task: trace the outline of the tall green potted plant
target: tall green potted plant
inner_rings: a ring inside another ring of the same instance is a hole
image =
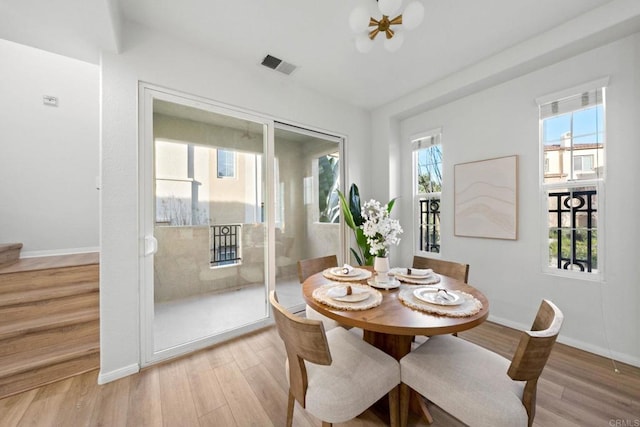
[[[353,248],[350,248],[352,254],[359,265],[373,265],[376,254],[371,252],[371,246],[367,238],[364,233],[362,226],[366,220],[362,217],[359,189],[355,183],[350,186],[348,202],[342,193],[338,190],[342,212],[346,225],[353,230],[354,235],[357,246],[357,250]],[[395,198],[387,203],[386,208],[390,214],[396,199]]]

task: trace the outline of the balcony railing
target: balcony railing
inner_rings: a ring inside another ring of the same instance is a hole
[[[229,265],[236,265],[241,263],[242,257],[242,224],[225,224],[221,225],[210,225],[210,266],[215,267]]]
[[[582,271],[590,272],[597,267],[597,190],[573,190],[573,191],[548,192],[549,204],[549,220],[551,244],[549,249],[551,261],[559,269],[573,269],[574,265]]]
[[[440,253],[440,197],[435,198],[423,199],[419,201],[420,228],[419,249],[420,251]]]

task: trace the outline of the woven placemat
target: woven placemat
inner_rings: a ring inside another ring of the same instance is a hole
[[[415,297],[414,292],[418,287],[403,285],[398,295],[398,299],[403,303],[411,308],[429,313],[450,317],[466,317],[475,315],[481,310],[483,306],[481,302],[472,295],[461,291],[452,291],[464,298],[464,302],[456,306],[442,306],[425,302]]]
[[[382,294],[378,291],[367,285],[355,284],[351,284],[350,286],[369,292],[370,296],[366,299],[358,302],[344,302],[336,300],[328,296],[328,291],[332,288],[338,286],[344,287],[345,285],[341,283],[330,283],[315,289],[312,294],[312,297],[318,302],[333,308],[350,311],[355,311],[366,310],[380,305],[382,301]]]
[[[365,280],[371,277],[372,275],[371,271],[363,269],[357,268],[355,269],[359,271],[359,275],[347,276],[341,276],[332,274],[332,271],[337,267],[331,267],[323,271],[323,276],[329,279],[336,281],[340,281],[344,282],[351,281],[360,281]]]

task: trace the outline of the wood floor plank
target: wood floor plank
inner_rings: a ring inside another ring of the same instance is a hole
[[[206,356],[212,369],[228,364],[233,363],[234,359],[232,354],[227,343],[223,343],[206,350]]]
[[[188,363],[187,376],[198,417],[202,417],[215,410],[227,404],[222,388],[219,383],[213,369],[211,367],[206,352],[201,351],[191,356],[186,360]]]
[[[162,420],[161,399],[159,377],[159,367],[154,367],[142,371],[132,377],[130,388],[129,400],[127,416],[127,427],[153,427],[162,426]]]
[[[255,353],[255,348],[251,345],[250,341],[238,338],[230,342],[228,347],[233,357],[235,362],[241,370],[243,370],[260,364],[260,360]]]
[[[244,370],[243,374],[260,402],[263,408],[275,426],[282,426],[286,424],[288,388],[283,389],[277,380],[271,374],[265,366],[259,365]],[[314,422],[306,417],[304,409],[298,407],[299,410],[294,411],[294,419],[293,424],[298,427],[307,426],[312,427]]]
[[[90,423],[91,426],[127,426],[127,417],[129,410],[129,401],[130,387],[132,375],[103,385],[98,387],[98,393],[95,404]]]
[[[228,405],[225,405],[218,408],[207,414],[199,419],[199,427],[218,427],[222,426],[229,427],[241,427],[236,423],[232,413]]]
[[[261,426],[259,427],[273,426],[273,424],[246,380],[237,364],[234,363],[218,367],[214,370],[220,384],[224,391],[225,396],[237,425],[242,426]]]
[[[27,392],[23,393],[0,400],[0,426],[16,426],[22,418],[29,406],[34,400],[39,391],[38,388]]]
[[[69,388],[64,394],[65,398],[58,412],[57,418],[60,426],[88,426],[91,418],[96,399],[98,386],[97,383],[97,370],[85,375],[75,376]]]
[[[66,394],[55,394],[36,400],[34,400],[18,423],[17,427],[52,427],[60,425],[58,422],[60,409],[63,405]]]
[[[160,382],[160,389],[162,412],[163,426],[176,426],[183,425],[187,426],[198,425],[198,416],[194,400],[187,377],[186,365],[182,359],[177,361],[166,363],[158,367]]]

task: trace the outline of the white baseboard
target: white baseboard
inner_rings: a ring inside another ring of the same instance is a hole
[[[614,358],[613,359],[633,366],[640,367],[640,358],[627,354],[618,352],[578,340],[561,335],[558,338],[557,342],[604,357],[608,359]],[[497,324],[520,330],[529,330],[532,325],[524,325],[502,318],[497,317],[490,315],[488,320]]]
[[[139,364],[133,364],[131,365],[117,369],[113,371],[105,373],[101,370],[98,376],[98,384],[102,385],[115,380],[131,375],[138,373],[140,370]]]
[[[20,258],[32,258],[50,256],[67,255],[85,253],[89,253],[100,252],[100,247],[85,247],[83,248],[78,248],[60,249],[54,250],[32,251],[24,251],[20,253]]]

